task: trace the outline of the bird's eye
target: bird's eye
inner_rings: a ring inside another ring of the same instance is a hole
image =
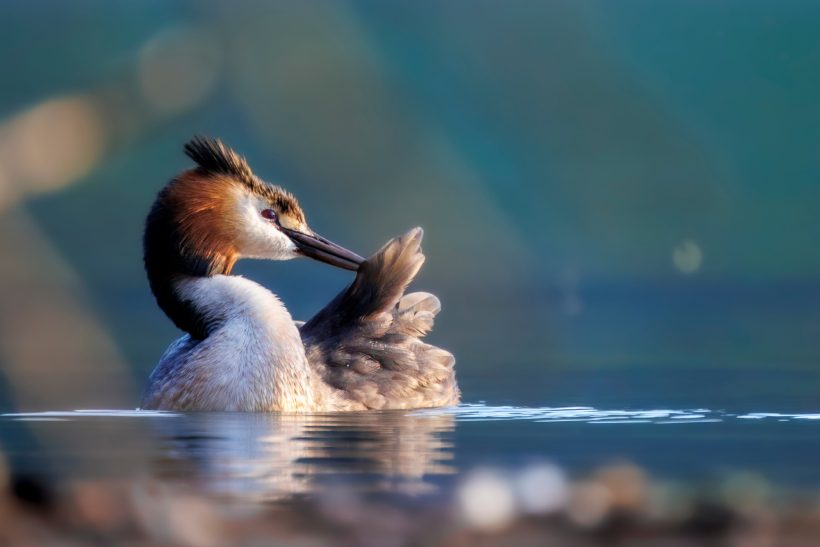
[[[275,211],[271,209],[265,209],[261,211],[261,215],[266,219],[273,221],[277,220],[277,215]]]

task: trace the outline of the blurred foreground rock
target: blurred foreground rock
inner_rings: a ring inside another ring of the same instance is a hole
[[[559,468],[550,464],[537,464],[514,470],[479,468],[465,475],[449,496],[364,494],[341,484],[329,487],[320,494],[270,504],[206,496],[194,486],[160,482],[150,477],[135,481],[75,481],[55,485],[33,476],[13,476],[0,465],[0,545],[90,545],[103,544],[210,546],[271,544],[396,546],[409,545],[667,545],[671,546],[722,545],[745,547],[816,545],[820,532],[820,495],[778,490],[758,476],[747,473],[728,475],[711,489],[695,490],[682,485],[650,480],[639,468],[629,465],[609,466],[578,480],[569,480]]]

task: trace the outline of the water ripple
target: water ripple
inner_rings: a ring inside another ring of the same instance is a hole
[[[701,408],[685,409],[600,409],[589,406],[551,407],[526,407],[507,405],[489,405],[482,403],[465,403],[455,407],[401,411],[301,415],[297,414],[270,414],[269,416],[311,417],[324,423],[330,423],[341,419],[344,423],[356,421],[366,416],[392,414],[397,417],[403,415],[416,418],[450,416],[459,422],[527,421],[541,423],[580,422],[594,424],[681,424],[727,422],[737,420],[748,420],[790,422],[820,420],[820,413],[798,413],[756,412],[736,413]],[[0,417],[17,421],[60,421],[75,418],[176,418],[192,414],[157,411],[131,410],[100,410],[51,411],[19,413],[0,413]],[[217,413],[224,415],[238,416],[242,413]],[[208,414],[194,413],[200,416]]]
[[[178,417],[183,414],[164,411],[142,410],[124,410],[102,409],[77,409],[79,410],[59,411],[24,412],[20,413],[0,413],[0,418],[6,418],[23,421],[41,420],[45,421],[47,420],[58,421],[66,419],[88,417],[111,418],[161,418]]]
[[[465,404],[445,409],[430,409],[415,411],[410,414],[419,416],[448,414],[454,416],[458,422],[502,421],[507,420],[528,421],[542,423],[569,422],[581,422],[593,424],[682,424],[726,422],[736,420],[774,420],[783,422],[813,420],[820,420],[820,413],[808,413],[804,414],[763,412],[735,413],[700,408],[688,409],[642,409],[632,410],[610,409],[599,409],[587,406],[561,407],[537,407],[495,406],[480,403],[476,404]]]

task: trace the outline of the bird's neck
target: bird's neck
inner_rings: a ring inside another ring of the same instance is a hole
[[[177,327],[187,332],[195,339],[205,339],[214,327],[213,321],[202,310],[180,294],[176,288],[177,283],[182,279],[205,277],[230,274],[235,261],[235,255],[210,248],[186,244],[191,238],[182,232],[173,210],[166,198],[161,194],[148,216],[144,236],[144,263],[150,286],[159,306]]]

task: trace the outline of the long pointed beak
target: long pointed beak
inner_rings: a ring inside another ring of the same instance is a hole
[[[287,235],[294,243],[297,247],[300,253],[308,257],[345,269],[353,271],[358,270],[360,264],[364,262],[364,258],[316,234],[309,234],[281,227],[281,231]]]

